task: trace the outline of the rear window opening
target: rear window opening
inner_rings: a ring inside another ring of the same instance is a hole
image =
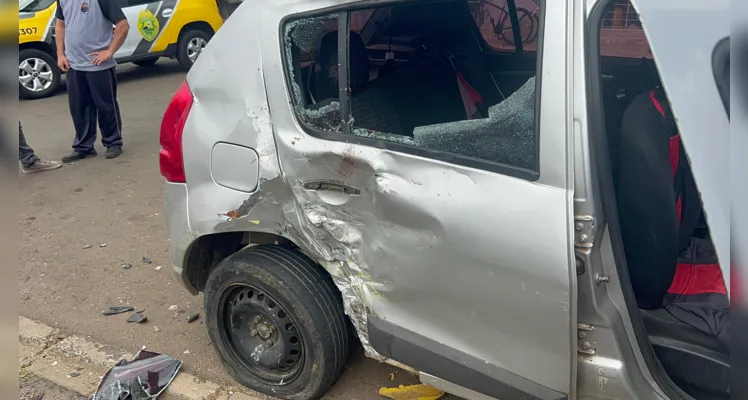
[[[292,20],[284,25],[284,38],[291,95],[298,118],[310,131],[341,134],[423,149],[535,171],[537,167],[536,102],[539,86],[536,82],[541,17],[539,4],[532,0],[443,1],[381,7]],[[513,8],[518,28],[513,28]]]
[[[691,173],[686,149],[680,139],[679,131],[645,34],[635,9],[628,1],[609,1],[600,23],[599,39],[602,103],[615,197],[628,274],[646,332],[660,362],[672,381],[695,399],[729,399],[729,304],[727,293],[697,189]]]

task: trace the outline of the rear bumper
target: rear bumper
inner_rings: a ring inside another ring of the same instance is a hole
[[[168,229],[170,242],[170,248],[172,263],[172,273],[177,282],[194,295],[199,293],[188,280],[185,268],[185,257],[190,246],[194,242],[195,238],[191,231],[189,223],[188,202],[188,193],[186,184],[167,182],[164,187],[164,211]]]

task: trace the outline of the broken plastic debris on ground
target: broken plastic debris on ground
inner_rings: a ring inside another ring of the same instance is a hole
[[[103,315],[107,315],[107,316],[119,314],[134,311],[136,312],[127,319],[127,323],[143,323],[147,321],[147,316],[144,314],[145,310],[143,309],[135,311],[136,308],[132,306],[109,306],[107,310],[103,311]]]
[[[435,400],[439,399],[445,395],[445,392],[430,386],[423,384],[416,384],[414,385],[401,385],[395,388],[380,388],[379,394],[385,397],[395,400]]]
[[[173,380],[181,368],[182,362],[169,356],[154,352],[148,351],[144,347],[129,361],[122,359],[103,376],[102,380],[98,386],[92,400],[138,400],[155,399],[161,394]]]
[[[147,316],[141,313],[133,313],[127,320],[128,323],[143,323],[147,321]]]
[[[103,312],[104,315],[112,315],[133,311],[135,307],[131,306],[109,306],[108,309]]]

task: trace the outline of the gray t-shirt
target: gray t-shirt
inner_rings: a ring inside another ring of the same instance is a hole
[[[56,13],[56,17],[65,23],[65,54],[72,70],[87,71],[96,71],[108,69],[116,66],[116,61],[112,59],[99,65],[93,65],[93,52],[107,49],[111,44],[113,37],[113,24],[126,18],[116,0],[57,0],[58,5]]]

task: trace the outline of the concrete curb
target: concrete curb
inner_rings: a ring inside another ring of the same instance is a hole
[[[63,337],[58,330],[23,317],[19,317],[19,359],[21,359],[21,368],[66,388],[86,396],[92,396],[103,374],[122,358],[131,358],[132,354],[76,336]],[[237,400],[260,400],[261,398],[237,392],[229,396],[228,390],[212,382],[203,380],[181,371],[160,398],[165,399],[194,400],[226,399]],[[76,371],[81,371],[79,376],[74,378],[69,375]]]

